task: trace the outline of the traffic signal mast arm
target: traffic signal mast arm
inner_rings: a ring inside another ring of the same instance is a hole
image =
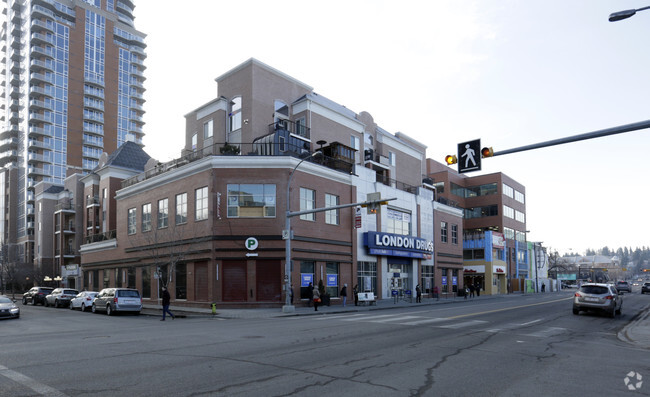
[[[398,198],[389,198],[385,199],[375,200],[369,201],[340,205],[334,206],[301,211],[291,212],[287,214],[288,217],[301,216],[299,215],[321,212],[339,209],[352,207],[359,206],[366,207],[373,204],[382,205],[387,205],[388,201],[396,200]]]
[[[539,143],[496,152],[493,153],[494,156],[509,154],[524,151],[547,147],[584,140],[596,138],[623,133],[648,128],[650,128],[650,120],[648,120],[639,122],[586,133]]]

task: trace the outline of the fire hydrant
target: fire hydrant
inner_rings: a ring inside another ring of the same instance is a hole
[[[216,315],[217,314],[216,309],[216,302],[215,302],[211,304],[212,310],[212,315]]]

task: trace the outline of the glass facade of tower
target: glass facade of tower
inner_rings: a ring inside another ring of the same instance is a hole
[[[35,205],[35,187],[40,181],[61,186],[71,173],[88,173],[96,167],[103,152],[111,153],[126,141],[133,141],[141,145],[143,136],[145,47],[143,34],[134,29],[133,0],[85,0],[81,2],[69,0],[3,0],[2,5],[0,40],[2,54],[0,77],[0,183],[0,193],[6,208],[0,214],[0,243],[27,244],[33,239],[39,210]],[[34,248],[26,245],[27,259],[34,256],[28,253]]]

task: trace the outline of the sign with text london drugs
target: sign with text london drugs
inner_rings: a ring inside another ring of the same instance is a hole
[[[372,232],[366,232],[364,235],[364,244],[367,248],[369,253],[373,255],[394,256],[430,259],[433,252],[433,242],[425,239],[411,236],[399,235],[390,233]]]

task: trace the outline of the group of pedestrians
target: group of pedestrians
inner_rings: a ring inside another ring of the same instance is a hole
[[[465,288],[465,298],[466,300],[469,295],[469,298],[474,298],[475,293],[477,297],[480,296],[480,292],[481,288],[479,283],[473,284],[469,283]]]

